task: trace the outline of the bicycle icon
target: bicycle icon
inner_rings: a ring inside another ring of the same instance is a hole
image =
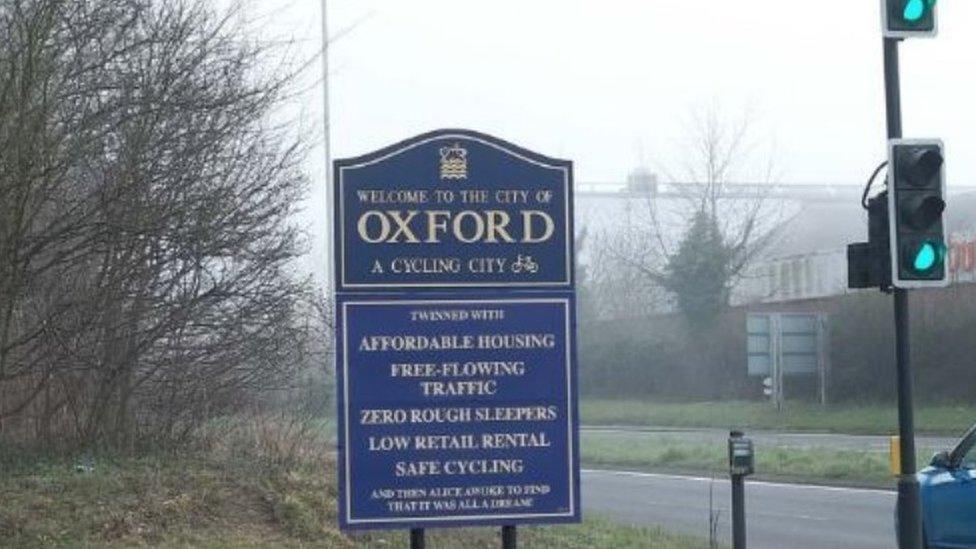
[[[517,256],[517,260],[512,264],[511,269],[512,272],[518,274],[524,272],[530,274],[536,274],[539,270],[539,264],[533,260],[532,256],[528,255],[520,255]]]

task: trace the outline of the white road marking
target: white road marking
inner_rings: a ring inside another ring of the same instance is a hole
[[[749,481],[750,486],[758,485],[772,488],[803,489],[850,493],[856,493],[882,495],[893,497],[897,495],[895,491],[891,490],[829,486],[802,484],[780,483],[764,481]],[[595,469],[580,469],[583,474],[602,474],[616,476],[624,476],[640,478],[652,478],[698,482],[711,482],[717,480],[723,480],[723,477],[704,477],[628,471]]]

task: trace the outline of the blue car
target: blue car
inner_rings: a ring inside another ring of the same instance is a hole
[[[953,450],[938,452],[932,459],[930,465],[917,473],[921,493],[924,537],[927,549],[976,548],[976,449],[976,425],[963,437]]]

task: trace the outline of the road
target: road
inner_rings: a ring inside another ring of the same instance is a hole
[[[747,482],[746,497],[748,546],[752,549],[802,548],[807,549],[889,549],[894,546],[893,516],[896,494],[891,491],[759,482]],[[622,523],[650,526],[659,525],[670,531],[683,532],[707,538],[710,489],[714,502],[713,509],[719,513],[718,539],[727,544],[731,543],[729,519],[730,488],[728,480],[616,471],[584,470],[582,483],[584,512],[604,516]]]
[[[785,447],[849,450],[865,450],[888,451],[889,437],[885,436],[834,434],[828,433],[785,433],[770,431],[750,430],[745,434],[753,440],[756,446],[765,448]],[[698,442],[707,442],[726,445],[729,430],[710,428],[631,427],[627,426],[582,426],[582,432],[614,434],[630,437],[643,434],[650,436],[665,435],[669,438]],[[920,449],[951,449],[959,439],[952,437],[940,437],[918,436],[916,440],[916,447]]]

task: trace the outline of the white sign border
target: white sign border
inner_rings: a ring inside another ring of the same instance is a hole
[[[571,300],[567,298],[515,298],[494,300],[482,299],[442,299],[345,301],[342,308],[343,342],[343,392],[344,442],[343,448],[345,505],[346,509],[345,523],[349,525],[385,523],[429,523],[489,520],[529,519],[555,517],[575,517],[576,493],[574,453],[575,441],[573,426],[572,344],[573,332],[571,321]],[[350,451],[349,424],[350,426],[348,328],[348,305],[400,305],[404,304],[427,305],[458,304],[536,303],[563,304],[565,315],[566,342],[565,351],[567,391],[567,411],[566,415],[567,435],[569,498],[569,512],[553,513],[490,515],[463,515],[447,517],[406,517],[371,519],[353,519],[351,500],[352,495],[351,484]]]

